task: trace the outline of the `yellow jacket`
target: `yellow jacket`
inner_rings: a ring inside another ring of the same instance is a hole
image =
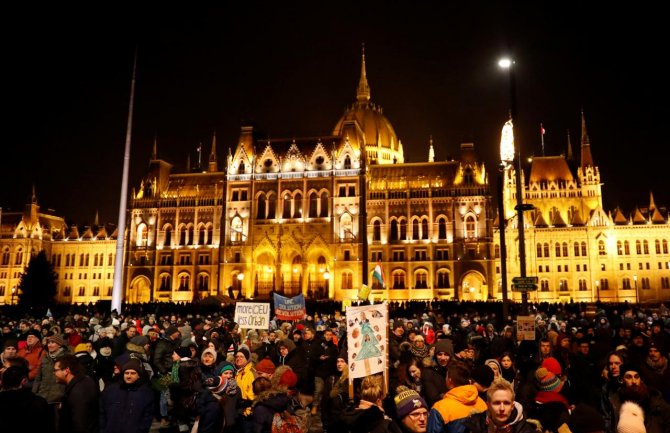
[[[253,392],[253,382],[256,377],[256,372],[251,361],[249,361],[243,368],[237,371],[235,378],[239,389],[240,389],[242,398],[246,400],[253,400],[255,396]]]

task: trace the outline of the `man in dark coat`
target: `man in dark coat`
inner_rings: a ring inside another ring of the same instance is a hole
[[[58,418],[58,433],[99,433],[99,388],[95,381],[83,371],[78,359],[75,355],[68,354],[56,360],[54,367],[54,373],[58,382],[66,385],[65,391]]]
[[[446,377],[448,364],[454,355],[452,340],[445,338],[441,338],[436,341],[434,348],[434,354],[431,360],[431,365],[423,370],[421,377],[422,390],[428,405],[431,408],[433,404],[442,399],[447,391]]]
[[[147,384],[146,372],[140,361],[136,359],[130,359],[122,368],[122,381],[116,382],[105,388],[102,394],[100,408],[101,408],[100,419],[101,433],[146,433],[150,431],[153,419],[154,401],[154,392]]]
[[[13,432],[29,432],[52,433],[55,429],[53,412],[45,399],[33,393],[30,388],[25,386],[28,382],[28,369],[22,366],[9,366],[2,375],[2,390],[0,394],[0,417],[4,431]]]

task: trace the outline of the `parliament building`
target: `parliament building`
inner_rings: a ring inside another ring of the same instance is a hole
[[[375,299],[400,300],[419,299],[502,300],[499,221],[504,220],[508,283],[520,273],[515,167],[505,170],[503,188],[504,218],[499,217],[494,201],[497,170],[489,174],[473,143],[461,143],[459,155],[447,161],[436,161],[431,142],[424,162],[405,162],[402,143],[382,108],[372,102],[363,55],[356,98],[329,134],[318,137],[261,139],[252,126],[244,126],[224,161],[219,161],[214,135],[207,163],[178,174],[170,163],[159,158],[156,144],[147,171],[130,194],[124,258],[124,302],[174,301],[189,302],[211,296],[222,296],[266,299],[274,292],[290,297],[301,293],[313,299],[356,299],[360,285],[368,284]],[[613,301],[652,302],[670,299],[670,226],[667,207],[657,205],[650,194],[648,206],[630,211],[603,209],[600,172],[592,153],[583,113],[579,158],[574,158],[569,140],[566,155],[535,157],[521,168],[523,202],[533,209],[524,213],[526,274],[538,278],[538,290],[530,293],[530,301]],[[0,304],[15,302],[18,284],[31,254],[45,249],[57,275],[59,302],[78,303],[111,299],[117,234],[111,226],[67,227],[62,217],[41,213],[34,193],[24,212],[4,213],[0,222]],[[371,276],[376,265],[382,269],[384,285]],[[519,301],[522,295],[509,289],[510,298]]]

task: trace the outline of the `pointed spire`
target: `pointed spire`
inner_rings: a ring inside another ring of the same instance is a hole
[[[368,84],[366,75],[365,52],[365,46],[363,42],[362,47],[362,53],[361,74],[357,91],[357,102],[366,102],[370,100],[370,88]]]
[[[581,114],[581,125],[582,129],[581,133],[582,135],[581,150],[581,167],[594,166],[593,159],[591,153],[590,146],[590,142],[587,131],[586,126],[585,118],[583,108]]]
[[[32,204],[36,204],[37,203],[36,192],[35,184],[33,184],[32,187],[32,191],[31,202]]]
[[[99,210],[96,210],[96,212],[94,222],[94,226],[99,226]]]
[[[152,155],[151,159],[154,160],[158,159],[157,158],[157,134],[154,139],[153,146]]]
[[[214,172],[218,171],[216,149],[216,131],[214,131],[213,136],[210,154],[209,156],[208,171],[210,172]]]
[[[656,209],[655,201],[654,199],[653,192],[650,191],[650,199],[649,210],[652,211],[655,209]]]
[[[430,145],[429,149],[428,162],[434,162],[435,156],[435,154],[433,144],[433,139],[431,134],[429,141]]]
[[[191,172],[191,160],[190,153],[188,153],[187,157],[186,168],[186,172],[189,173]]]
[[[571,141],[570,132],[571,131],[567,130],[567,159],[568,161],[572,161],[574,157],[573,154]]]

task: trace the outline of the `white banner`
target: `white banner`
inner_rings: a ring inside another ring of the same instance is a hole
[[[235,312],[234,321],[238,324],[241,329],[269,329],[270,313],[270,303],[237,302],[235,308]]]
[[[348,354],[349,378],[358,378],[385,371],[387,355],[387,346],[388,308],[387,304],[377,304],[357,307],[351,306],[347,307],[346,311]]]

